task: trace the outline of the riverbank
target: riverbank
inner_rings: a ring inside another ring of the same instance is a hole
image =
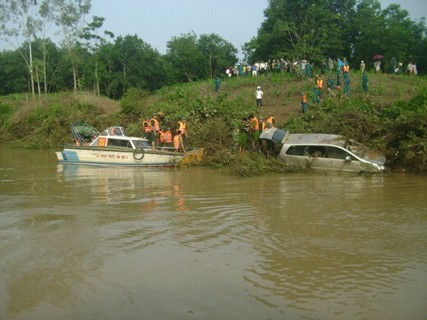
[[[226,167],[236,163],[249,163],[264,170],[283,170],[281,164],[272,166],[271,160],[250,151],[239,153],[236,143],[235,134],[243,117],[252,114],[265,117],[270,113],[275,115],[277,126],[286,128],[292,132],[320,132],[342,134],[386,153],[388,167],[392,169],[400,168],[410,171],[425,172],[427,168],[427,109],[426,97],[427,79],[420,77],[369,74],[369,96],[363,96],[361,90],[361,74],[354,72],[351,76],[351,88],[349,97],[339,99],[328,97],[325,90],[321,104],[311,103],[307,113],[302,114],[300,110],[301,91],[307,91],[311,102],[314,82],[307,80],[298,80],[289,75],[272,75],[265,77],[231,78],[223,81],[219,92],[214,91],[213,82],[198,82],[163,88],[154,94],[131,88],[120,102],[82,92],[76,97],[70,93],[53,94],[30,102],[24,93],[0,98],[0,128],[1,143],[27,148],[59,148],[71,140],[70,129],[71,123],[81,120],[86,121],[99,129],[114,125],[124,126],[131,135],[141,135],[141,120],[161,111],[163,125],[175,128],[178,118],[185,118],[189,127],[189,135],[186,143],[188,147],[205,148],[205,165]],[[256,108],[254,92],[257,86],[261,86],[264,93],[263,108]],[[248,171],[254,170],[250,165]],[[341,91],[336,90],[338,97]]]

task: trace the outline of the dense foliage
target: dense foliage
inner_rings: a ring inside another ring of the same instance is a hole
[[[320,66],[326,58],[347,58],[353,67],[358,67],[361,60],[364,60],[367,66],[372,66],[374,56],[380,54],[384,56],[387,71],[393,57],[406,65],[411,61],[416,62],[420,71],[426,73],[427,59],[424,53],[427,44],[425,23],[423,19],[418,22],[411,20],[408,12],[395,3],[382,10],[379,0],[326,0],[322,1],[314,0],[269,0],[269,6],[265,11],[265,19],[258,31],[258,35],[245,44],[244,48],[249,61],[265,61],[271,59],[306,59]]]
[[[104,18],[95,15],[89,23],[83,23],[90,10],[90,0],[3,0],[0,4],[0,39],[10,44],[17,39],[23,39],[20,43],[12,45],[15,49],[0,52],[0,95],[28,92],[34,97],[64,91],[88,91],[118,100],[131,88],[153,91],[168,85],[211,79],[218,75],[225,75],[224,70],[238,63],[237,48],[217,34],[204,34],[197,36],[194,32],[174,37],[167,43],[167,52],[163,55],[135,35],[114,36],[113,32],[103,29]],[[265,19],[259,29],[257,36],[246,43],[243,49],[246,59],[239,63],[248,64],[275,59],[308,59],[318,67],[328,58],[347,58],[352,68],[358,68],[360,61],[365,60],[368,69],[372,68],[373,55],[383,54],[384,70],[388,71],[393,57],[405,65],[411,60],[417,64],[418,73],[425,73],[427,69],[426,51],[427,47],[426,30],[424,20],[416,22],[411,20],[407,11],[394,4],[382,10],[378,0],[270,0],[265,12]],[[48,38],[43,30],[57,28],[56,33],[59,38],[59,45]]]

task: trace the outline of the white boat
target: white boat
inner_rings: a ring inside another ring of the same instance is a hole
[[[269,128],[261,133],[260,139],[268,140],[281,145],[279,157],[291,166],[307,167],[312,169],[357,172],[381,172],[385,170],[384,166],[386,159],[384,155],[357,142],[339,135],[329,134],[291,134],[287,131],[276,128]]]
[[[73,126],[72,131],[76,144],[65,146],[63,150],[56,153],[59,163],[70,163],[92,165],[102,165],[100,166],[110,165],[151,167],[168,166],[175,166],[181,162],[187,155],[187,153],[177,152],[172,149],[162,148],[157,148],[153,149],[150,143],[146,138],[127,136],[124,129],[118,126],[110,127],[98,134],[95,130],[86,136],[96,137],[89,143],[85,143],[85,137],[81,134],[76,126]],[[200,154],[200,152],[188,152],[188,157],[193,158],[195,154]]]

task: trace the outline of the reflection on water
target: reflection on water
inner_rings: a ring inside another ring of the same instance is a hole
[[[45,151],[0,150],[0,319],[423,319],[427,313],[425,302],[427,295],[427,181],[426,177],[396,174],[383,176],[325,175],[298,174],[288,175],[273,175],[243,179],[205,168],[170,169],[149,169],[58,165],[50,153]]]

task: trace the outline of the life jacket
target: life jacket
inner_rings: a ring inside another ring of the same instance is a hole
[[[274,124],[275,122],[275,118],[273,116],[269,116],[266,120],[266,122],[270,124]]]
[[[259,121],[259,131],[261,132],[265,130],[266,126],[265,122],[263,121]]]
[[[180,139],[179,139],[181,136],[181,134],[178,134],[174,136],[173,139],[173,145],[175,149],[176,150],[178,151],[180,149],[181,145]]]
[[[317,84],[317,88],[322,89],[323,89],[323,80],[322,79],[318,79],[316,82]]]
[[[144,132],[148,133],[152,131],[152,128],[150,124],[149,120],[144,120],[142,124],[144,131]]]
[[[183,133],[187,132],[186,131],[186,122],[182,120],[183,121],[178,121],[179,128],[177,129],[179,130]]]
[[[259,119],[258,121],[257,117],[253,117],[253,119],[251,121],[250,126],[251,124],[251,129],[254,131],[259,130]]]
[[[152,130],[157,131],[161,130],[160,129],[159,121],[157,119],[153,118],[151,118],[150,123],[151,121],[152,129]]]
[[[160,143],[164,143],[165,141],[165,132],[161,131],[159,131],[159,141]]]
[[[344,65],[343,69],[343,73],[344,72],[348,73],[349,71],[349,65]]]
[[[164,132],[164,142],[167,143],[172,143],[172,135],[171,131],[168,130]]]

